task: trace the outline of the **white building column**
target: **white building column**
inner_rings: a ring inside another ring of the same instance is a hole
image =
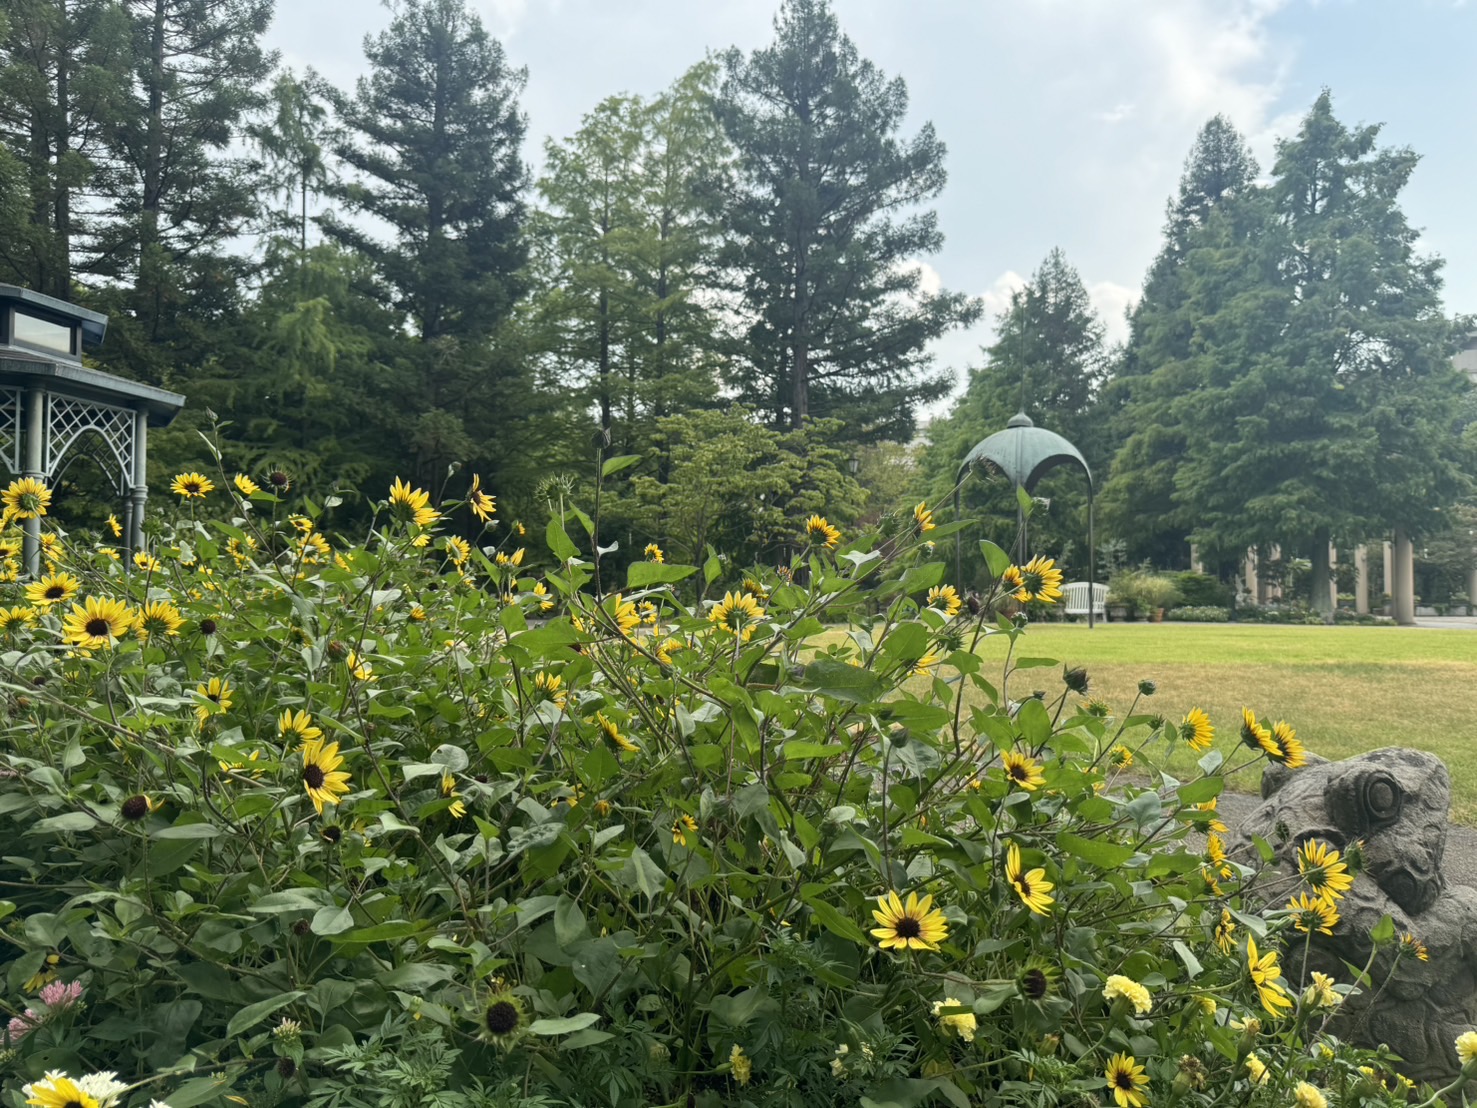
[[[1400,624],[1408,626],[1415,624],[1415,608],[1413,582],[1413,542],[1404,530],[1396,530],[1394,545],[1394,573],[1395,587],[1392,593],[1395,621]]]
[[[1362,544],[1355,548],[1355,571],[1356,575],[1355,592],[1355,604],[1356,612],[1360,614],[1369,614],[1368,564],[1367,547]]]

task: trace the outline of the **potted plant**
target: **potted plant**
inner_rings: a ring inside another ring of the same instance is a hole
[[[1144,575],[1140,571],[1129,568],[1123,568],[1114,573],[1109,580],[1109,591],[1106,601],[1107,613],[1110,621],[1131,621],[1135,616],[1140,605],[1138,589]]]
[[[1138,590],[1138,596],[1149,617],[1156,622],[1162,621],[1165,609],[1175,606],[1179,598],[1179,591],[1174,579],[1163,575],[1149,574],[1141,579]]]

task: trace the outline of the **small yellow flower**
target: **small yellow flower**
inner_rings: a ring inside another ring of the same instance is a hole
[[[183,499],[202,499],[215,489],[213,482],[207,477],[197,472],[191,471],[176,475],[169,488]]]
[[[1123,975],[1111,975],[1106,979],[1103,995],[1109,1002],[1122,997],[1131,1003],[1136,1014],[1141,1015],[1147,1014],[1152,1008],[1151,995],[1146,987],[1130,978]]]
[[[161,563],[152,555],[145,551],[141,550],[134,553],[133,566],[146,573],[157,573],[161,568]]]
[[[1210,748],[1214,740],[1214,728],[1205,712],[1197,707],[1192,707],[1180,725],[1180,738],[1198,752],[1202,752]]]
[[[1327,1101],[1321,1091],[1311,1084],[1305,1081],[1299,1081],[1294,1090],[1294,1101],[1297,1108],[1328,1108]]]
[[[600,712],[596,712],[596,721],[602,736],[610,750],[615,754],[632,753],[639,750],[639,746],[626,737],[622,735],[617,724]]]
[[[114,538],[122,538],[122,527],[115,514],[109,514],[106,520],[107,525]]]
[[[238,491],[244,496],[249,497],[259,492],[260,488],[250,477],[243,473],[239,473],[234,477],[233,482]]]
[[[1429,960],[1428,951],[1424,943],[1408,932],[1402,935],[1401,942],[1402,949],[1413,955],[1420,961],[1424,962]]]
[[[1281,1014],[1282,1010],[1292,1007],[1292,1003],[1278,980],[1281,976],[1277,951],[1270,951],[1259,957],[1254,937],[1249,936],[1247,954],[1248,970],[1263,1006],[1269,1015],[1276,1016]]]
[[[525,548],[519,547],[511,556],[502,552],[498,552],[495,557],[495,564],[502,566],[507,566],[518,567],[522,565],[525,555]]]
[[[492,515],[496,512],[495,498],[481,489],[480,482],[480,475],[474,473],[467,499],[468,506],[476,517],[484,524],[490,522]]]
[[[752,1061],[745,1053],[740,1045],[735,1043],[731,1050],[729,1059],[732,1075],[736,1083],[744,1087],[750,1082],[752,1073]]]
[[[1252,1085],[1266,1085],[1269,1075],[1265,1064],[1254,1052],[1248,1054],[1245,1060],[1245,1065]]]
[[[916,535],[921,535],[935,528],[934,517],[926,502],[921,502],[912,509],[915,523],[914,530]]]
[[[1302,1000],[1305,1007],[1330,1008],[1337,1007],[1343,1000],[1342,995],[1336,991],[1333,980],[1330,976],[1314,970],[1311,974],[1311,982],[1303,994]]]
[[[729,591],[725,593],[724,597],[709,613],[709,620],[723,630],[745,642],[749,642],[757,623],[765,616],[765,611],[751,595]]]
[[[1111,764],[1118,769],[1125,769],[1131,767],[1134,761],[1133,752],[1126,746],[1121,744],[1114,747],[1110,753]]]
[[[1119,1052],[1111,1057],[1105,1071],[1107,1083],[1118,1108],[1144,1108],[1147,1099],[1142,1090],[1150,1081],[1142,1065],[1137,1064],[1134,1056]]]
[[[941,610],[947,617],[953,617],[961,610],[962,602],[955,588],[951,585],[943,585],[930,588],[927,595],[927,606]]]
[[[962,1011],[946,1012],[946,1010],[964,1007],[958,999],[953,997],[948,997],[933,1004],[933,1014],[946,1034],[952,1032],[965,1042],[973,1042],[977,1029],[977,1019],[973,1012],[967,1009]]]
[[[655,563],[664,563],[664,552],[657,543],[650,543],[645,546],[644,553],[644,557]]]
[[[305,711],[299,710],[295,713],[290,709],[284,709],[278,722],[279,734],[285,738],[294,736],[301,741],[305,742],[321,738],[322,734],[321,729],[313,725],[311,715]]]
[[[1328,843],[1310,839],[1301,846],[1296,854],[1299,873],[1318,896],[1331,901],[1339,899],[1352,887],[1354,877],[1347,872],[1347,866],[1337,850],[1331,849]]]
[[[219,677],[214,677],[196,686],[196,693],[211,704],[197,703],[195,712],[200,723],[204,724],[211,715],[228,711],[231,706],[232,687],[226,679]]]
[[[1457,1037],[1455,1044],[1460,1061],[1465,1066],[1477,1060],[1477,1031],[1466,1031]]]

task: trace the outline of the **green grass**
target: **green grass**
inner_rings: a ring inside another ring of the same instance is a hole
[[[1118,717],[1127,712],[1141,678],[1156,682],[1157,694],[1139,703],[1138,713],[1160,713],[1177,723],[1192,705],[1205,709],[1217,728],[1217,746],[1229,755],[1235,742],[1242,705],[1252,707],[1260,716],[1288,720],[1311,752],[1336,760],[1379,747],[1399,746],[1429,751],[1444,759],[1452,775],[1454,820],[1477,825],[1477,630],[1243,625],[1213,626],[1166,624],[1104,624],[1090,630],[1083,624],[1034,624],[1018,644],[1017,656],[1053,658],[1088,670],[1092,695],[1105,700]],[[1060,667],[1022,670],[1012,678],[1009,691],[1016,700],[1043,687],[1052,699],[1061,692]],[[1004,637],[988,639],[979,653],[998,662],[983,672],[996,681],[1004,654]],[[1240,774],[1232,785],[1255,792],[1259,776]],[[1192,760],[1181,757],[1169,764],[1170,772],[1187,770]],[[1162,741],[1145,750],[1140,758],[1163,754]]]

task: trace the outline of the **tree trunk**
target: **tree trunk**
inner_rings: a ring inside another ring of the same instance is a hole
[[[59,0],[61,17],[56,56],[56,123],[54,135],[56,170],[54,209],[55,254],[49,288],[41,290],[62,299],[70,299],[70,187],[64,180],[64,161],[69,149],[69,52],[71,48],[71,28],[69,24],[66,0]]]
[[[1325,528],[1320,528],[1314,535],[1310,554],[1311,570],[1309,577],[1310,605],[1314,611],[1321,613],[1327,622],[1332,622],[1333,602],[1331,594],[1331,571],[1329,555],[1330,539],[1329,531]]]

